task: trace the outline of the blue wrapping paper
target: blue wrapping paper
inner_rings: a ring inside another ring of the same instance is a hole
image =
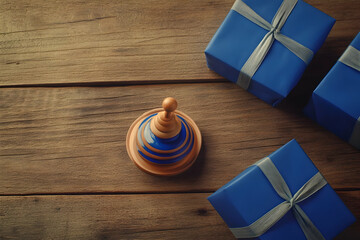
[[[276,192],[258,166],[251,166],[207,198],[230,228],[244,227],[249,225],[280,203],[284,201]],[[328,184],[313,195],[299,204],[299,205],[326,239],[332,239],[344,229],[355,221],[355,218],[347,208],[332,188]],[[271,159],[288,185],[292,195],[315,174],[319,171],[295,140],[291,141],[276,151],[269,155]],[[290,239],[295,240],[307,240],[291,210],[286,215],[264,234],[256,239],[269,240],[286,240]]]
[[[360,72],[348,66],[341,62],[338,61],[333,67],[314,91],[310,100],[305,109],[305,113],[311,118],[344,140],[349,141],[358,118],[360,117]],[[350,45],[360,50],[360,33],[357,35]],[[354,146],[360,149],[360,144],[359,146]]]
[[[247,19],[235,11],[231,10],[208,45],[205,51],[208,67],[233,82],[237,81],[240,70],[251,54],[263,38],[267,31]],[[279,42],[275,40],[261,65],[253,77],[249,87],[248,91],[265,101],[274,106],[287,96],[298,82],[306,67],[304,62]],[[285,35],[305,46],[316,53],[325,40],[336,20],[301,0],[299,0],[295,7],[288,18],[281,31]],[[243,0],[246,4],[267,21],[271,23],[273,17],[282,3],[282,0]]]

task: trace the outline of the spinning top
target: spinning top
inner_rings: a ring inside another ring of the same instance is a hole
[[[126,144],[128,154],[133,162],[142,170],[148,173],[159,175],[168,176],[180,174],[189,168],[195,161],[199,153],[201,146],[201,134],[195,122],[188,116],[182,112],[177,110],[177,102],[172,96],[164,99],[162,105],[163,109],[159,108],[146,112],[134,121],[127,133]]]

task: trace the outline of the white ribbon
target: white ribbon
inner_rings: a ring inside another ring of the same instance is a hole
[[[350,45],[339,59],[339,61],[348,66],[360,72],[360,51],[352,46]],[[351,137],[350,136],[349,143],[351,144],[357,148],[360,149],[360,115],[354,126]]]
[[[284,0],[273,18],[272,23],[268,22],[259,15],[241,0],[237,0],[232,7],[232,9],[251,21],[264,29],[269,31],[263,38],[259,44],[255,49],[241,69],[238,77],[237,84],[247,90],[250,84],[251,79],[265,58],[275,39],[281,43],[303,61],[308,64],[312,58],[313,54],[313,51],[292,39],[284,35],[280,32],[288,17],[297,3],[297,0]]]
[[[291,209],[306,238],[309,240],[326,240],[321,233],[312,222],[306,214],[297,204],[306,199],[324,187],[327,183],[323,176],[318,172],[309,180],[292,196],[288,186],[278,170],[269,157],[267,157],[254,164],[259,167],[280,197],[284,199],[285,201],[276,206],[249,226],[237,228],[230,228],[230,229],[236,238],[252,238],[260,236],[272,227],[276,223]]]
[[[358,71],[360,71],[360,51],[352,46],[350,45],[339,59],[339,61],[348,66]]]

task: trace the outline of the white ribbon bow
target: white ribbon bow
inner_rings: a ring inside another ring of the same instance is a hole
[[[308,240],[326,240],[321,233],[298,204],[312,195],[324,187],[327,183],[323,176],[318,172],[309,180],[292,196],[287,184],[274,164],[268,156],[254,164],[259,167],[271,184],[280,197],[284,199],[284,201],[269,211],[249,226],[237,228],[230,228],[230,229],[236,238],[252,238],[257,237],[263,234],[282,218],[291,208],[295,217],[305,235]]]
[[[246,90],[248,89],[251,79],[265,58],[275,39],[281,43],[303,61],[307,64],[309,63],[313,56],[313,51],[281,33],[281,29],[295,6],[298,0],[284,0],[278,10],[273,19],[271,24],[264,19],[241,0],[237,0],[231,8],[252,22],[269,31],[260,42],[241,69],[236,83]]]

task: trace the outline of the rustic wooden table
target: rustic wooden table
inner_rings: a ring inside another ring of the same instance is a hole
[[[324,45],[315,57],[298,85],[282,105],[275,109],[211,71],[207,68],[203,51],[231,7],[233,0],[203,0],[199,1],[167,0],[91,1],[75,0],[55,1],[25,0],[17,1],[3,0],[0,7],[0,239],[233,239],[231,232],[205,198],[257,160],[271,153],[291,139],[296,138],[334,189],[356,216],[360,218],[360,152],[302,115],[301,109],[310,93],[329,70],[360,29],[360,0],[305,0],[338,20]],[[125,138],[128,127],[143,112],[159,106],[164,96],[172,96],[178,99],[180,109],[192,117],[197,123],[203,134],[203,148],[196,164],[187,172],[179,176],[166,178],[150,176],[136,168],[127,155],[125,147]],[[336,239],[360,239],[360,224],[356,222]]]

